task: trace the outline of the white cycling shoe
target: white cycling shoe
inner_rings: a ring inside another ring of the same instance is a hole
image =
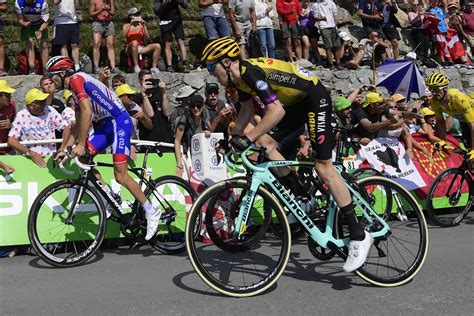
[[[156,233],[158,229],[158,224],[159,226],[161,216],[161,212],[160,210],[156,210],[155,214],[150,215],[146,214],[147,220],[147,232],[145,238],[146,241],[150,240]]]
[[[364,263],[367,257],[374,240],[371,234],[365,231],[365,238],[361,241],[350,241],[349,246],[349,251],[347,260],[343,266],[343,270],[346,272],[351,272],[361,267]]]

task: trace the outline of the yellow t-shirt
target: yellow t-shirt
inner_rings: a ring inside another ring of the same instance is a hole
[[[434,98],[431,99],[432,108],[435,113],[436,118],[440,120],[443,119],[443,113],[449,114],[457,118],[461,121],[468,122],[474,122],[474,101],[472,98],[456,89],[451,88],[447,90],[448,96],[448,103],[446,107],[442,105],[440,101]]]

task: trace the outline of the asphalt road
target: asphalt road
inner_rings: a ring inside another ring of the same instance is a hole
[[[366,283],[355,275],[342,272],[342,259],[335,258],[327,262],[319,262],[311,256],[303,239],[293,246],[290,261],[284,274],[275,286],[268,292],[260,296],[242,299],[224,297],[208,288],[193,271],[185,253],[176,256],[162,255],[147,247],[131,250],[125,247],[100,252],[86,265],[70,269],[53,269],[37,258],[29,256],[19,256],[9,259],[0,259],[0,315],[220,315],[265,315],[270,314],[287,315],[291,313],[295,315],[313,314],[322,315],[396,315],[400,314],[459,315],[474,315],[474,215],[470,215],[460,226],[447,229],[430,227],[430,245],[428,257],[423,268],[413,281],[406,285],[396,288],[378,288]]]

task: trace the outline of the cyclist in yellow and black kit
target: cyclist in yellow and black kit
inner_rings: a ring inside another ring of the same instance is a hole
[[[473,146],[474,134],[474,100],[469,96],[456,89],[448,89],[449,79],[447,76],[440,72],[434,72],[427,77],[426,84],[432,93],[431,105],[437,120],[439,135],[442,141],[435,144],[435,148],[443,148],[446,144],[446,123],[442,113],[446,113],[453,116],[459,120],[461,126],[462,134],[465,144],[470,150],[468,157],[470,160],[474,160],[474,150]]]
[[[282,120],[286,121],[285,114],[286,109],[299,110],[300,115],[291,115],[291,122],[284,122],[295,128],[306,122],[313,149],[316,153],[315,169],[320,177],[328,186],[341,211],[345,216],[349,225],[350,235],[349,254],[343,269],[347,272],[354,271],[364,263],[373,242],[372,236],[364,230],[357,220],[349,191],[333,166],[331,158],[334,133],[330,125],[332,112],[332,103],[329,93],[313,73],[298,66],[290,63],[268,58],[251,59],[239,61],[240,47],[232,38],[227,37],[211,41],[204,49],[201,60],[206,62],[208,71],[219,80],[220,84],[226,87],[234,87],[238,90],[241,107],[231,140],[232,147],[239,151],[243,151],[254,142],[259,141],[267,136],[266,134]],[[266,107],[266,113],[260,122],[244,136],[243,132],[253,115],[252,96],[258,96]],[[267,151],[268,157],[273,160],[284,159],[275,151]]]

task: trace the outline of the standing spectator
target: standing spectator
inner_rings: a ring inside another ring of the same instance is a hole
[[[89,13],[92,18],[93,48],[93,65],[95,74],[99,73],[100,50],[102,38],[104,37],[106,41],[107,51],[107,55],[110,65],[111,72],[115,72],[115,52],[114,47],[115,29],[112,20],[115,14],[115,0],[90,0]]]
[[[430,7],[425,11],[435,16],[439,21],[437,28],[437,32],[435,32],[433,39],[437,50],[437,54],[440,60],[443,65],[453,65],[451,58],[448,48],[447,49],[448,44],[446,38],[447,32],[448,30],[446,21],[447,17],[445,9],[438,6],[438,0],[430,0]]]
[[[4,67],[5,59],[5,49],[4,30],[3,13],[7,11],[8,7],[7,2],[7,0],[0,0],[0,77],[2,76],[6,76],[7,74],[5,71]]]
[[[6,80],[0,80],[0,143],[6,143],[8,140],[8,134],[12,126],[12,122],[13,122],[16,115],[16,108],[15,104],[11,101],[11,94],[17,90],[11,88],[8,84]],[[8,147],[6,148],[0,148],[0,155],[3,155],[9,152],[12,149]]]
[[[56,150],[55,144],[35,145],[23,146],[19,141],[34,140],[55,140],[54,130],[62,130],[66,140],[70,134],[70,129],[59,113],[51,107],[46,105],[46,100],[50,94],[43,93],[38,89],[32,89],[25,95],[25,102],[26,108],[18,112],[8,136],[8,144],[18,152],[25,155],[31,159],[39,166],[45,168],[47,165],[43,158],[45,155],[52,155]]]
[[[173,108],[170,115],[169,119],[171,126],[173,132],[176,133],[176,128],[180,118],[188,109],[190,97],[194,95],[196,91],[194,88],[188,85],[186,85],[177,90],[176,101],[180,102],[181,104]]]
[[[327,0],[321,0],[320,2],[314,4],[315,18],[318,23],[327,57],[328,68],[332,70],[342,70],[345,68],[340,64],[341,54],[341,41],[336,27],[338,19],[337,16],[337,8],[334,2]],[[337,62],[333,65],[333,56]]]
[[[69,90],[64,90],[64,94],[63,94],[66,105],[65,109],[61,112],[61,115],[63,119],[71,129],[73,129],[75,125],[76,121],[75,112],[76,104],[74,100],[72,92]]]
[[[278,14],[280,15],[280,27],[282,31],[285,42],[286,49],[290,63],[294,61],[292,47],[292,40],[294,41],[296,56],[297,61],[302,58],[301,35],[301,30],[298,24],[298,17],[302,12],[301,6],[299,0],[277,0],[276,5]]]
[[[48,36],[47,28],[49,20],[49,8],[46,0],[16,0],[15,5],[18,21],[21,27],[20,38],[21,42],[26,42],[26,52],[28,60],[29,74],[35,74],[35,42],[39,42],[39,46],[43,68],[45,67],[49,57],[47,42]]]
[[[242,59],[246,59],[246,46],[249,42],[250,33],[257,31],[256,23],[255,0],[229,0],[229,15],[234,34],[235,37],[240,46],[240,55]]]
[[[151,130],[139,127],[139,133],[140,139],[154,141],[163,142],[172,144],[174,141],[174,135],[168,120],[171,112],[171,108],[166,91],[166,85],[164,81],[157,79],[153,79],[150,71],[146,70],[142,70],[139,74],[139,80],[141,87],[141,93],[142,99],[139,103],[145,111],[149,105],[151,112],[148,116],[152,119],[153,127]],[[167,146],[160,149],[166,152],[170,150]]]
[[[310,47],[312,47],[314,56],[315,57],[311,59],[315,62],[318,62],[320,59],[317,42],[319,38],[319,33],[317,28],[315,25],[316,21],[315,19],[313,9],[312,11],[307,2],[304,2],[302,6],[302,12],[299,18],[299,22],[301,27],[302,35],[303,54],[303,58],[310,61]]]
[[[179,7],[181,6],[184,10],[190,6],[188,0],[177,0],[173,1],[165,0],[154,0],[154,13],[158,16],[162,42],[163,42],[164,48],[166,67],[166,71],[171,72],[173,71],[172,60],[172,55],[171,46],[173,33],[177,42],[181,55],[181,61],[184,72],[189,72],[189,67],[187,59],[187,53],[185,43],[185,36],[182,19]]]
[[[374,31],[378,33],[383,37],[381,28],[381,24],[384,19],[382,11],[382,6],[378,0],[359,0],[358,9],[358,15],[362,20],[362,24],[365,31],[368,37]]]
[[[419,4],[412,4],[411,9],[408,15],[411,25],[411,32],[415,43],[417,43],[418,47],[416,50],[417,54],[425,58],[429,57],[428,51],[430,43],[428,38],[425,33],[423,26],[424,21],[425,17],[425,13],[423,7],[423,5]]]
[[[146,128],[146,129],[151,130],[153,126],[152,120],[145,114],[143,110],[138,104],[133,101],[136,91],[131,88],[128,84],[123,84],[118,87],[115,92],[120,99],[125,109],[126,109],[132,120],[134,128],[131,139],[138,139],[138,126],[139,124]]]
[[[273,24],[272,20],[274,16],[274,12],[272,3],[267,3],[267,0],[255,0],[255,9],[257,21],[256,20],[257,28],[257,32],[262,46],[262,50],[265,57],[274,58],[276,57],[275,48],[275,42]]]
[[[74,61],[74,70],[79,72],[80,68],[79,50],[80,36],[80,32],[79,25],[77,20],[75,4],[77,0],[53,0],[54,6],[54,35],[53,44],[61,46],[61,55],[68,57],[68,45],[70,45],[71,49],[72,60]]]
[[[395,60],[399,59],[400,55],[400,46],[399,42],[401,38],[399,33],[396,27],[401,27],[395,15],[398,11],[398,7],[395,1],[389,0],[384,0],[382,8],[383,20],[381,23],[381,29],[387,40],[391,42],[393,50],[394,58]]]
[[[205,109],[208,113],[210,124],[210,131],[215,132],[221,132],[227,135],[227,129],[231,116],[235,111],[230,105],[226,107],[226,104],[223,100],[219,99],[219,86],[215,83],[211,82],[206,85],[205,94],[206,98],[205,103]]]
[[[225,16],[223,5],[229,3],[229,0],[199,0],[199,6],[202,10],[202,14],[204,26],[206,33],[207,39],[210,41],[222,37],[231,36],[231,30],[227,20]]]
[[[161,50],[160,44],[156,43],[146,44],[150,37],[146,24],[142,17],[140,11],[134,7],[128,10],[128,20],[123,26],[123,36],[126,40],[127,44],[126,49],[127,54],[131,55],[133,62],[133,69],[135,73],[139,73],[141,70],[139,63],[139,59],[142,59],[141,55],[152,54],[152,66],[150,70],[154,73],[159,73],[158,66]]]
[[[470,47],[471,51],[471,58],[474,54],[474,12],[473,10],[474,6],[474,2],[469,2],[465,7],[464,11],[463,9],[462,15],[464,22],[463,28],[465,32],[466,44]]]
[[[193,135],[203,132],[207,134],[209,133],[209,121],[204,110],[204,101],[201,95],[194,95],[190,98],[188,110],[184,112],[179,121],[177,126],[174,144],[176,159],[176,175],[181,176],[183,173],[183,167],[181,145],[183,145],[184,153],[185,155],[187,153],[191,143],[191,139]]]

